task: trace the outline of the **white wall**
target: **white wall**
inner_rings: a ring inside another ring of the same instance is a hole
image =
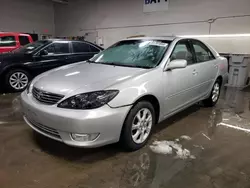
[[[133,35],[145,34],[146,35],[159,35],[202,34],[209,34],[209,24],[206,20],[213,18],[218,18],[211,26],[210,34],[238,33],[250,33],[250,16],[233,18],[233,16],[244,15],[250,15],[250,0],[170,0],[169,6],[169,10],[165,12],[143,13],[143,0],[71,0],[69,5],[55,5],[55,15],[56,35],[61,36],[68,36],[83,35],[88,32],[103,38],[105,47],[123,38]],[[223,52],[246,53],[250,53],[250,37],[243,40],[232,38],[233,42],[229,39],[218,40],[218,39],[209,40],[218,51]],[[240,44],[244,41],[244,45]]]
[[[54,34],[54,9],[53,4],[51,0],[1,0],[0,5],[0,31],[6,31],[27,32],[32,33],[34,32],[40,34]]]

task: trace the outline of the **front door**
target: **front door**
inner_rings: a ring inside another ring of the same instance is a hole
[[[170,58],[170,62],[176,59],[186,59],[188,64],[186,68],[169,70],[163,73],[164,83],[165,109],[165,116],[166,116],[175,112],[187,105],[194,102],[197,97],[197,91],[198,77],[199,73],[198,73],[196,61],[193,52],[192,54],[191,46],[189,40],[185,39],[178,42],[175,47]]]
[[[58,41],[51,44],[42,50],[46,52],[46,53],[44,56],[42,53],[34,58],[34,61],[39,64],[41,65],[40,68],[41,72],[43,72],[57,67],[65,65],[71,63],[70,57],[71,55],[69,48],[69,42],[64,42]]]

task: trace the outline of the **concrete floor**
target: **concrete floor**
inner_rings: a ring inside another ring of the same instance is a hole
[[[218,105],[214,108],[204,108],[200,105],[196,105],[180,113],[158,125],[155,129],[155,133],[147,146],[139,151],[131,153],[125,153],[118,144],[116,144],[97,149],[86,149],[72,148],[34,133],[22,120],[20,112],[19,99],[17,94],[1,95],[0,98],[0,188],[54,188],[58,187],[67,188],[161,188],[169,187],[180,188],[186,187],[199,188],[201,187],[212,188],[226,187],[229,188],[237,188],[250,187],[250,139],[249,104],[250,92],[241,92],[234,89],[228,89],[223,93]],[[187,135],[191,137],[191,140],[184,140],[180,141],[183,146],[188,149],[197,159],[177,159],[172,155],[154,154],[149,147],[154,140],[173,140],[183,135]]]

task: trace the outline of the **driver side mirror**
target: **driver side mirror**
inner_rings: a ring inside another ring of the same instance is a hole
[[[171,61],[167,67],[166,71],[167,70],[169,70],[176,69],[185,68],[187,65],[187,60],[181,59],[177,59],[172,61]]]
[[[40,52],[40,56],[43,56],[48,55],[48,51],[46,50],[41,50]]]

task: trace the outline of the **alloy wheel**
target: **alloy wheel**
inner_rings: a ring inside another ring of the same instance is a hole
[[[212,93],[212,101],[215,102],[218,100],[220,91],[220,87],[219,83],[216,82],[214,85]]]
[[[25,88],[28,84],[28,76],[22,72],[16,72],[12,74],[9,79],[9,83],[11,87],[17,90],[21,90]]]
[[[152,126],[152,114],[150,110],[146,108],[142,108],[144,109],[139,110],[137,114],[135,116],[132,123],[132,131],[131,129],[132,137],[133,141],[137,144],[141,144],[142,143],[147,139],[150,134]]]

